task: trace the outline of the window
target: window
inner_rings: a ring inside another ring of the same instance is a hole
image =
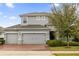
[[[23,23],[27,23],[26,19],[25,21],[24,19]]]
[[[29,20],[35,20],[36,18],[36,16],[29,16],[29,18],[28,16]]]
[[[38,18],[38,20],[44,20],[44,16],[37,16]]]

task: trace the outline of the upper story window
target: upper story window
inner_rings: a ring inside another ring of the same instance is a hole
[[[25,21],[24,19],[23,23],[27,23],[26,19]]]
[[[21,19],[23,20],[22,23],[27,23],[27,19],[28,18],[24,17]]]
[[[28,18],[29,20],[33,20],[34,19],[35,21],[36,17],[37,16],[29,16]]]
[[[48,18],[45,16],[28,16],[28,19],[31,20],[46,20]]]
[[[45,17],[43,16],[37,16],[37,20],[45,20]]]

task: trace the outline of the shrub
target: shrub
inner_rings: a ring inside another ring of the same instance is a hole
[[[0,43],[2,46],[5,42],[4,38],[0,38]]]
[[[67,42],[59,40],[49,40],[45,43],[49,45],[48,46],[54,47],[59,46],[67,46]],[[72,46],[79,46],[79,42],[69,42],[69,45]]]
[[[72,41],[77,42],[79,42],[79,38],[76,38],[72,39]]]
[[[62,41],[60,40],[48,40],[46,43],[50,46],[62,46]]]
[[[79,46],[79,42],[70,42],[69,45],[72,46]]]
[[[62,46],[67,46],[67,42],[63,41],[62,42]]]

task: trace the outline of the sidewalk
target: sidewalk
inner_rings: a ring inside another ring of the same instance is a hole
[[[0,57],[1,55],[4,56],[50,56],[52,53],[49,51],[0,51]]]
[[[51,54],[58,53],[79,53],[79,51],[0,51],[0,56],[52,56],[50,55],[55,56]]]

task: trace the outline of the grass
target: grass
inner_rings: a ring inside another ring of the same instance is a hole
[[[56,53],[52,55],[59,56],[79,56],[79,53]]]
[[[64,46],[62,47],[49,47],[50,50],[55,51],[79,51],[79,46],[71,46],[68,48]]]

